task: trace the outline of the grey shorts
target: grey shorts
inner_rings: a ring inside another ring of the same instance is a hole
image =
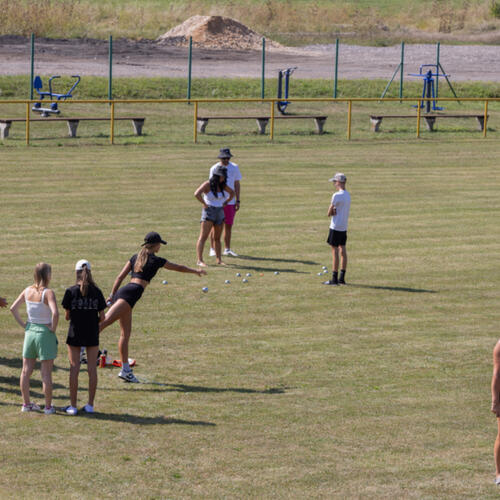
[[[224,211],[223,207],[218,207],[208,206],[207,209],[203,208],[202,211],[201,218],[200,222],[209,221],[213,222],[215,226],[216,225],[224,224],[223,223],[225,219]]]

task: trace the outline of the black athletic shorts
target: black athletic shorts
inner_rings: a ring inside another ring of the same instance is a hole
[[[132,309],[136,303],[141,297],[145,289],[140,285],[136,283],[130,283],[119,289],[115,296],[115,301],[120,298],[124,300],[129,304]]]
[[[337,230],[330,229],[328,234],[327,243],[333,247],[344,246],[346,245],[347,237],[347,231],[335,231]]]

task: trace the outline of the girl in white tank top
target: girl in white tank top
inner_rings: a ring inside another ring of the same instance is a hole
[[[52,404],[52,372],[54,360],[57,355],[57,339],[55,333],[58,321],[58,310],[54,292],[48,288],[51,277],[51,266],[45,263],[39,263],[35,268],[33,285],[24,289],[12,305],[10,309],[15,319],[25,330],[25,336],[23,348],[23,365],[20,383],[23,400],[22,412],[39,411],[40,407],[36,403],[30,402],[30,378],[34,370],[36,359],[41,361],[41,375],[45,399],[45,414],[52,414],[56,412]],[[19,308],[23,301],[26,305],[28,318],[26,322],[20,317]]]

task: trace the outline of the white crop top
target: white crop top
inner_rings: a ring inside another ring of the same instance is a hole
[[[217,197],[214,195],[212,191],[210,191],[207,193],[203,193],[203,197],[205,202],[208,206],[218,207],[222,207],[224,202],[229,198],[229,194],[224,190],[223,192],[219,192],[217,193]]]
[[[52,322],[52,312],[49,306],[44,303],[44,299],[45,293],[47,289],[45,288],[42,293],[41,300],[40,302],[34,302],[27,299],[27,288],[25,291],[25,299],[28,318],[28,322],[37,324],[50,325]]]

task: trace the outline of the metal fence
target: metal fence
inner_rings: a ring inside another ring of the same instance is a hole
[[[198,117],[198,104],[203,103],[268,103],[270,107],[269,116],[270,123],[269,134],[270,141],[274,139],[274,133],[276,113],[275,114],[276,103],[284,100],[276,98],[233,98],[227,99],[206,98],[202,99],[155,99],[77,100],[65,101],[65,105],[70,104],[109,104],[110,112],[109,118],[110,122],[110,144],[114,144],[115,112],[117,105],[126,106],[132,104],[159,104],[163,105],[185,103],[193,104],[193,142],[197,143],[198,137],[197,121]],[[353,105],[357,103],[368,102],[378,103],[383,102],[411,102],[417,104],[417,111],[415,116],[416,124],[416,138],[420,137],[420,131],[421,119],[426,117],[426,113],[422,112],[422,104],[428,101],[443,102],[482,102],[484,107],[483,128],[483,139],[487,134],[488,106],[489,102],[500,102],[500,98],[366,98],[328,98],[287,98],[286,102],[347,103],[346,139],[350,140],[352,135],[352,121]],[[31,105],[40,100],[0,100],[0,104],[25,104],[25,132],[26,146],[30,143],[30,119]]]

